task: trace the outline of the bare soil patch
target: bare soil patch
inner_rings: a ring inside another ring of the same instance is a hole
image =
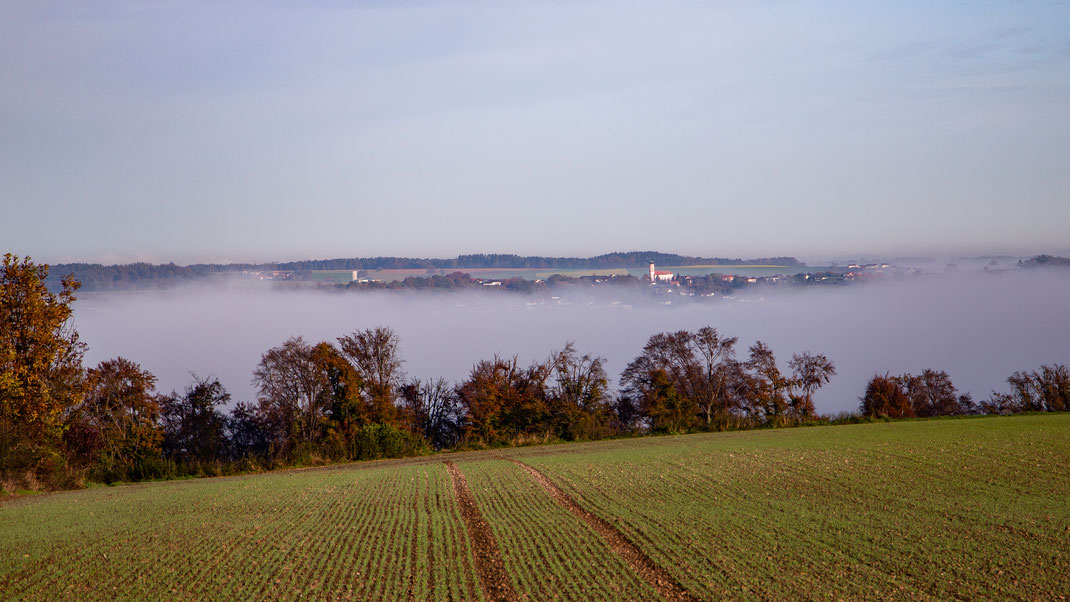
[[[476,569],[483,587],[489,599],[494,600],[510,601],[518,599],[505,572],[500,550],[487,522],[483,517],[470,491],[465,477],[452,461],[445,461],[453,486],[454,490],[473,550],[476,562]]]

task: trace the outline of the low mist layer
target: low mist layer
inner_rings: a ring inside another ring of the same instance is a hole
[[[262,352],[298,334],[311,341],[329,340],[365,327],[388,326],[400,334],[406,373],[416,377],[464,378],[474,363],[498,353],[529,363],[574,340],[579,351],[604,356],[613,382],[653,333],[710,326],[729,336],[740,337],[739,354],[759,338],[771,346],[784,369],[792,353],[807,350],[826,354],[836,365],[839,374],[814,397],[820,413],[856,409],[867,380],[875,373],[919,372],[927,368],[947,371],[960,391],[983,399],[1015,370],[1033,369],[1044,363],[1070,363],[1070,276],[1062,272],[1026,271],[989,274],[969,274],[920,281],[884,282],[826,289],[799,289],[739,300],[662,306],[645,298],[581,297],[563,299],[563,303],[530,303],[530,298],[509,294],[386,294],[204,289],[189,289],[149,293],[85,294],[75,304],[76,325],[88,347],[87,364],[119,355],[131,359],[159,377],[159,391],[180,390],[191,381],[190,374],[216,375],[238,401],[256,397],[249,380]]]

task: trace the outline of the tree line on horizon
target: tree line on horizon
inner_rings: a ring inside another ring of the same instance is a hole
[[[608,437],[816,424],[830,422],[814,410],[813,396],[837,371],[824,354],[796,353],[784,367],[765,343],[758,341],[737,357],[738,338],[725,336],[712,327],[654,334],[621,374],[619,391],[612,390],[603,358],[578,352],[572,343],[526,366],[513,357],[496,356],[476,362],[462,382],[407,377],[396,332],[381,326],[314,343],[295,336],[264,352],[253,374],[257,399],[235,403],[218,379],[197,377],[182,392],[158,393],[155,376],[128,358],[113,358],[86,369],[81,361],[86,348],[69,322],[78,282],[68,276],[57,294],[43,284],[49,268],[7,254],[0,284],[0,484],[5,489],[77,486],[85,479],[107,482],[268,469],[276,467],[421,454],[441,449],[467,449],[550,441],[594,440]],[[861,399],[861,416],[892,418],[1031,411],[1064,411],[1070,408],[1070,374],[1065,366],[1055,365],[1010,377],[1011,393],[997,393],[981,404],[957,392],[946,373],[927,370],[920,375],[874,376]]]

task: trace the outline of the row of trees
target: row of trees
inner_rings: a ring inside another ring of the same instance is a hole
[[[864,416],[898,418],[997,414],[1001,415],[1028,412],[1070,411],[1070,370],[1063,364],[1043,365],[1039,370],[1016,372],[1006,379],[1011,392],[992,391],[989,399],[976,403],[968,392],[960,395],[946,372],[926,369],[921,375],[905,374],[897,376],[875,375],[869,382],[861,400],[860,411]]]
[[[299,336],[265,352],[253,376],[259,392],[257,405],[237,405],[247,426],[242,432],[259,434],[245,438],[244,453],[266,454],[267,460],[318,455],[334,459],[362,457],[370,442],[360,437],[371,428],[380,433],[403,433],[413,438],[406,449],[417,449],[421,441],[434,448],[497,445],[532,439],[595,439],[624,433],[675,432],[783,424],[816,419],[812,394],[835,374],[835,367],[823,354],[795,354],[783,373],[769,347],[760,341],[751,347],[746,361],[735,359],[736,337],[723,337],[713,328],[653,335],[622,376],[623,392],[613,395],[603,358],[578,352],[572,342],[542,360],[523,366],[516,357],[497,356],[476,363],[465,380],[452,385],[443,379],[425,380],[405,377],[398,335],[386,327],[358,331],[331,342],[309,343]]]
[[[683,432],[688,430],[767,425],[781,425],[815,418],[813,394],[836,373],[833,363],[824,354],[794,354],[785,372],[780,368],[772,350],[762,340],[749,347],[747,360],[736,359],[737,337],[724,337],[715,328],[705,327],[694,332],[682,331],[652,335],[644,347],[642,353],[627,366],[621,377],[622,392],[617,402],[618,414],[631,429],[647,429],[660,432]]]
[[[944,416],[976,414],[979,407],[968,393],[959,395],[947,372],[928,369],[919,375],[905,374],[897,376],[883,375],[875,375],[869,382],[861,401],[860,410],[864,416],[896,418]]]

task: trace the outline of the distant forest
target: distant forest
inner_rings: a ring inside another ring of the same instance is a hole
[[[495,268],[518,269],[533,268],[548,269],[644,268],[652,261],[660,265],[669,266],[714,264],[719,265],[745,265],[750,264],[795,266],[801,263],[793,257],[773,257],[746,259],[734,258],[699,257],[649,251],[632,251],[628,252],[616,252],[587,258],[569,257],[523,256],[509,254],[469,254],[450,259],[422,259],[387,257],[314,260],[278,264],[280,270],[381,269],[427,268],[452,270],[461,269],[482,269]]]
[[[746,265],[750,264],[791,266],[802,265],[793,257],[736,258],[698,257],[649,251],[612,252],[589,258],[565,257],[523,256],[508,254],[469,254],[447,259],[391,257],[350,258],[255,264],[197,264],[189,265],[138,263],[115,265],[81,263],[53,264],[47,283],[51,290],[61,289],[60,278],[71,274],[82,283],[82,290],[114,290],[162,287],[190,282],[240,270],[269,271],[292,271],[297,274],[314,270],[436,269],[453,270],[500,268],[511,269],[537,268],[542,269],[585,269],[644,268],[652,261],[661,266],[702,265]]]

